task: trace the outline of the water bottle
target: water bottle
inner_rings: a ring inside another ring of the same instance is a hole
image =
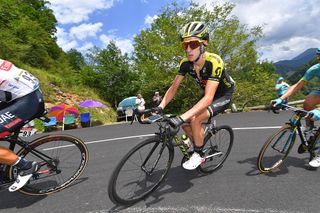
[[[185,145],[188,149],[186,150],[189,152],[193,151],[193,144],[187,135],[183,134],[181,137],[181,138]]]

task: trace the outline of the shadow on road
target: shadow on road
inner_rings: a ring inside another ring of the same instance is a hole
[[[180,166],[175,166],[177,167],[171,167],[171,168],[167,177],[160,185],[158,189],[150,195],[144,200],[146,207],[152,206],[153,205],[159,202],[164,199],[163,195],[173,193],[184,193],[190,188],[194,185],[191,181],[193,179],[200,178],[206,175],[200,174],[195,170],[191,171],[189,171],[184,169]],[[131,206],[122,206],[116,205],[110,209],[109,212],[119,212],[117,211],[123,210],[130,207]]]
[[[289,168],[291,167],[302,168],[306,170],[313,171],[317,170],[307,165],[309,158],[301,158],[293,157],[289,156],[281,166],[277,169],[272,172],[263,174],[270,177],[275,177],[281,175],[283,175],[289,173]],[[247,163],[252,165],[252,170],[251,170],[247,172],[246,173],[247,176],[254,176],[262,174],[257,168],[257,157],[253,157],[242,161],[238,161],[238,163],[242,164]]]

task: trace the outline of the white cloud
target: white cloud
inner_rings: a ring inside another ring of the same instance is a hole
[[[121,51],[122,53],[126,53],[130,54],[133,50],[132,39],[121,38],[117,38],[117,37],[113,35],[108,35],[104,34],[100,36],[100,38],[101,42],[106,46],[112,41],[114,41],[116,45]]]
[[[145,19],[144,23],[148,25],[152,24],[153,23],[155,19],[160,18],[156,15],[152,16],[148,15],[145,17]]]
[[[206,4],[209,6],[213,1],[220,4],[228,1],[236,5],[233,14],[237,16],[241,22],[241,23],[246,24],[250,27],[257,26],[263,26],[265,37],[260,41],[261,51],[263,52],[262,59],[276,60],[289,59],[296,56],[306,49],[319,46],[320,31],[318,31],[318,27],[320,24],[319,13],[320,15],[320,7],[314,6],[319,4],[319,0],[280,0],[217,0],[194,0],[201,4]]]
[[[97,33],[100,32],[103,25],[101,22],[98,22],[98,23],[91,24],[93,23],[86,24],[82,24],[78,26],[73,27],[70,29],[70,33],[69,35],[80,40],[83,40],[89,37],[96,37]]]
[[[57,40],[57,44],[65,51],[67,51],[71,49],[71,48],[75,48],[79,45],[78,44],[74,39],[73,41],[71,37],[70,39],[69,33],[65,32],[64,29],[57,27],[57,34],[56,32]]]
[[[116,0],[62,0],[48,0],[51,4],[49,7],[53,10],[55,15],[57,19],[60,24],[77,23],[88,20],[90,14],[97,10],[107,9],[111,8]]]

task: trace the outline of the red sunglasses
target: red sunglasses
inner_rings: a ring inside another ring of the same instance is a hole
[[[201,45],[202,41],[198,40],[192,40],[190,41],[186,41],[182,42],[182,47],[185,51],[186,49],[187,51],[188,45],[192,50],[197,48]]]

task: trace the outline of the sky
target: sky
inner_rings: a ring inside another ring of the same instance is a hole
[[[129,53],[133,51],[133,38],[142,30],[150,27],[150,25],[158,16],[162,7],[172,2],[172,0],[48,0],[52,4],[48,6],[53,10],[58,22],[57,31],[57,39],[58,45],[66,51],[74,48],[84,53],[90,48],[94,46],[105,48],[112,39],[123,53]],[[238,17],[241,23],[246,25],[250,28],[256,26],[263,26],[264,37],[258,42],[258,51],[260,54],[260,60],[277,61],[291,59],[309,48],[320,47],[320,13],[319,0],[207,0],[193,0],[193,1],[206,6],[208,9],[212,8],[212,3],[217,4],[228,2],[236,4],[232,14]],[[187,4],[187,0],[175,0],[180,4]]]

